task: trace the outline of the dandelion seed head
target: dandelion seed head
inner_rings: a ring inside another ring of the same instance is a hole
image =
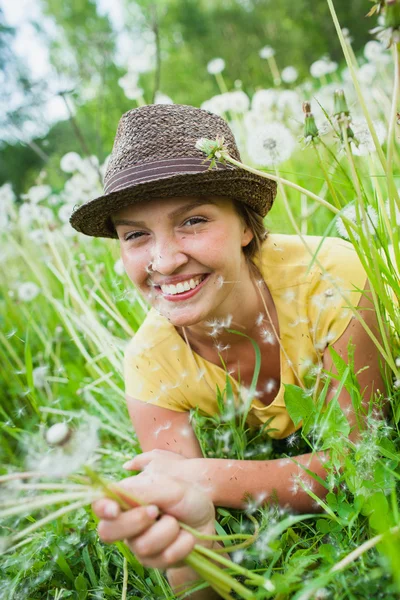
[[[265,59],[267,60],[271,58],[275,55],[275,51],[271,46],[267,45],[265,46],[259,50],[259,54],[260,58]]]
[[[362,223],[363,224],[357,222],[357,216],[355,204],[351,203],[342,210],[342,215],[351,221],[360,228],[361,228],[366,236],[369,231],[370,235],[374,235],[378,222],[378,216],[374,208],[369,205],[366,211],[367,217],[367,221]],[[336,228],[339,235],[346,239],[350,239],[343,221],[339,216],[336,222]],[[360,237],[357,231],[352,230],[355,240],[359,240]]]
[[[260,127],[249,134],[247,140],[247,151],[250,159],[255,165],[265,166],[278,165],[289,159],[295,149],[296,143],[295,139],[289,129],[281,123],[277,122],[265,125]]]
[[[207,70],[209,74],[214,75],[221,73],[225,68],[225,62],[222,58],[218,57],[213,59],[207,63]]]
[[[20,301],[25,302],[30,302],[36,298],[40,292],[39,287],[33,282],[25,282],[20,284],[17,291],[18,297]]]
[[[282,70],[281,75],[282,81],[283,81],[288,84],[293,83],[297,80],[298,76],[298,72],[296,68],[292,66],[287,66]]]
[[[396,367],[399,367],[400,369],[400,356],[395,359],[395,363]]]
[[[60,446],[42,448],[38,440],[33,442],[30,439],[29,446],[29,451],[27,457],[27,469],[41,472],[47,476],[62,477],[66,476],[76,471],[84,464],[93,460],[93,454],[98,445],[98,420],[92,417],[82,421],[79,427],[73,430],[68,442]]]

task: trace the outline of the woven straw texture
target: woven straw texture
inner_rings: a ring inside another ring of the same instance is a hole
[[[222,135],[231,156],[240,161],[240,155],[233,135],[226,121],[213,113],[190,106],[173,104],[174,105],[148,105],[128,111],[120,119],[113,148],[104,179],[104,187],[111,186],[112,182],[123,177],[127,169],[136,166],[145,168],[147,164],[168,159],[206,159],[204,153],[196,149],[195,145],[198,139],[203,137],[213,139]],[[246,203],[262,216],[265,216],[271,207],[276,194],[276,184],[272,181],[228,164],[225,168],[221,168],[215,168],[201,172],[179,172],[178,165],[175,172],[166,176],[151,175],[152,179],[140,182],[125,180],[123,187],[92,200],[75,209],[70,219],[71,225],[77,230],[87,235],[99,237],[117,237],[116,233],[111,221],[112,214],[133,203],[167,197],[213,195],[232,197]]]

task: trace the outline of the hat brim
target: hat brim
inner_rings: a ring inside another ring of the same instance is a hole
[[[101,196],[86,203],[74,211],[70,218],[70,223],[76,230],[89,236],[112,238],[118,238],[111,220],[112,215],[119,210],[134,203],[167,197],[214,195],[231,197],[247,204],[263,217],[268,213],[276,195],[276,182],[249,172],[243,169],[237,169],[237,171],[227,170],[211,170],[199,173],[192,173],[176,174],[163,179],[138,184]]]

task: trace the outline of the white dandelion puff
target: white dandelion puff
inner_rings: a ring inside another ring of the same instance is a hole
[[[82,157],[78,153],[74,152],[69,152],[61,158],[60,165],[61,170],[67,173],[73,173],[81,170],[82,164]]]
[[[23,282],[18,288],[17,292],[19,300],[23,302],[30,302],[36,298],[40,292],[39,287],[33,282]]]
[[[400,211],[395,202],[395,217],[397,226],[400,226]],[[389,199],[388,199],[385,204],[385,207],[388,215],[389,217],[391,213],[390,208],[390,203]]]
[[[34,368],[32,372],[34,387],[37,388],[44,388],[46,383],[47,383],[47,376],[49,367],[47,366],[40,366],[35,368]]]
[[[225,60],[219,57],[215,58],[208,62],[207,66],[207,70],[209,74],[214,75],[221,73],[225,68]]]
[[[113,268],[116,274],[120,276],[123,276],[125,272],[125,270],[123,262],[121,258],[120,258],[114,263],[114,267]]]
[[[295,148],[296,142],[291,132],[282,123],[272,123],[261,127],[250,134],[247,139],[247,151],[251,161],[255,164],[262,166],[278,165],[290,158]]]
[[[267,45],[260,49],[259,54],[260,57],[267,60],[271,58],[275,55],[275,51],[271,46]]]
[[[395,363],[396,367],[400,368],[400,356],[395,359]]]
[[[33,204],[37,204],[42,201],[49,197],[52,192],[51,186],[45,185],[39,185],[37,186],[32,186],[26,194],[21,194],[21,198],[27,200]]]
[[[378,222],[378,216],[375,209],[371,206],[368,206],[366,212],[367,220],[366,224],[363,220],[362,224],[357,221],[357,214],[354,202],[347,206],[341,211],[344,217],[351,221],[359,227],[362,227],[362,230],[366,236],[368,230],[371,235],[374,235]],[[337,231],[340,236],[346,239],[350,239],[349,237],[343,221],[341,217],[338,217],[336,224]],[[352,230],[354,237],[357,241],[360,239],[358,233]]]
[[[376,63],[386,64],[386,63],[390,62],[390,57],[386,50],[384,45],[378,41],[374,40],[369,40],[366,44],[364,48],[364,56],[369,62]]]
[[[297,80],[298,76],[298,72],[296,68],[292,66],[287,66],[282,70],[281,74],[281,78],[283,82],[288,83],[288,84],[293,83]]]
[[[358,142],[358,145],[352,143],[352,151],[354,155],[360,156],[364,156],[372,152],[376,152],[376,148],[366,119],[362,118],[353,118],[351,124],[352,129],[355,137]],[[381,120],[374,120],[373,123],[380,146],[384,144],[386,137],[386,128],[384,124]]]

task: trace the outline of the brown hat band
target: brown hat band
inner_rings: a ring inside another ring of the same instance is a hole
[[[171,159],[161,159],[156,161],[138,165],[131,166],[115,173],[107,182],[104,189],[106,195],[107,194],[129,187],[134,184],[167,178],[174,174],[189,173],[197,173],[206,171],[210,168],[211,161],[195,157],[180,157]],[[220,170],[235,169],[234,165],[216,162],[214,168]]]

